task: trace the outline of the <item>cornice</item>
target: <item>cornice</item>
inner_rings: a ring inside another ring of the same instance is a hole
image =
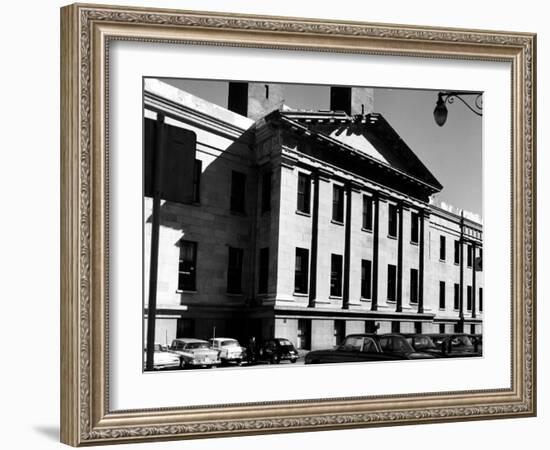
[[[208,115],[182,104],[177,103],[148,91],[144,91],[144,97],[145,107],[155,112],[160,111],[164,112],[167,116],[182,122],[188,123],[199,128],[208,130],[232,139],[240,139],[250,128],[242,128],[226,122],[214,116]]]

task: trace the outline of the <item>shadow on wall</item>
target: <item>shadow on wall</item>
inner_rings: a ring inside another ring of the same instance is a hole
[[[201,176],[195,184],[198,193],[193,204],[186,204],[169,201],[162,201],[160,210],[159,291],[163,288],[161,284],[172,283],[178,272],[179,259],[182,255],[182,246],[189,242],[196,248],[195,281],[196,285],[192,292],[183,292],[179,288],[180,304],[188,307],[184,318],[180,319],[181,330],[177,332],[182,337],[190,333],[199,338],[211,337],[214,326],[218,335],[240,336],[243,332],[243,309],[253,303],[255,291],[255,241],[258,189],[258,170],[255,164],[255,154],[250,144],[252,137],[250,132],[245,132],[217,156],[212,156],[216,149],[198,139],[196,158],[201,161]],[[242,249],[242,294],[228,294],[228,267],[230,248]],[[237,177],[243,185],[244,203],[240,203],[239,199],[232,199],[231,187]],[[144,197],[144,222],[150,226],[152,222],[152,198]],[[147,244],[144,249],[144,260],[148,264],[150,248]],[[167,269],[171,282],[163,278],[163,263]],[[170,284],[169,294],[174,292]],[[148,280],[148,272],[143,279]]]

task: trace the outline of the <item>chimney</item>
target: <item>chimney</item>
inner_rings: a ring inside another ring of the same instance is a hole
[[[258,120],[274,110],[280,109],[284,101],[284,91],[283,85],[279,84],[261,83],[249,83],[248,100],[248,117],[254,120]]]
[[[345,111],[348,115],[367,114],[373,112],[374,108],[374,94],[372,88],[349,87],[337,86],[332,86],[330,89],[330,109],[333,111]]]
[[[272,111],[281,107],[284,101],[283,88],[281,84],[258,83],[234,82],[229,82],[228,101],[228,109],[238,114],[257,120],[263,117]]]
[[[248,83],[244,82],[229,82],[228,97],[228,109],[234,112],[243,116],[248,116]]]

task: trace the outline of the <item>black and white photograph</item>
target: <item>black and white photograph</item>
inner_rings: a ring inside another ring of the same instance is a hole
[[[484,303],[483,256],[482,130],[483,92],[427,90],[379,87],[284,84],[265,81],[230,81],[144,77],[143,82],[143,306],[143,366],[146,371],[249,367],[272,364],[282,368],[303,364],[382,362],[399,360],[482,357]]]

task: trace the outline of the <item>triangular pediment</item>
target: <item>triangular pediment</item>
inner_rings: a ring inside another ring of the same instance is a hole
[[[441,190],[442,186],[434,176],[399,135],[384,118],[381,114],[374,113],[366,115],[352,116],[339,112],[308,112],[286,111],[281,113],[285,118],[303,126],[315,134],[340,144],[347,149],[377,161],[383,166],[391,168],[421,181],[433,187],[435,191]]]

